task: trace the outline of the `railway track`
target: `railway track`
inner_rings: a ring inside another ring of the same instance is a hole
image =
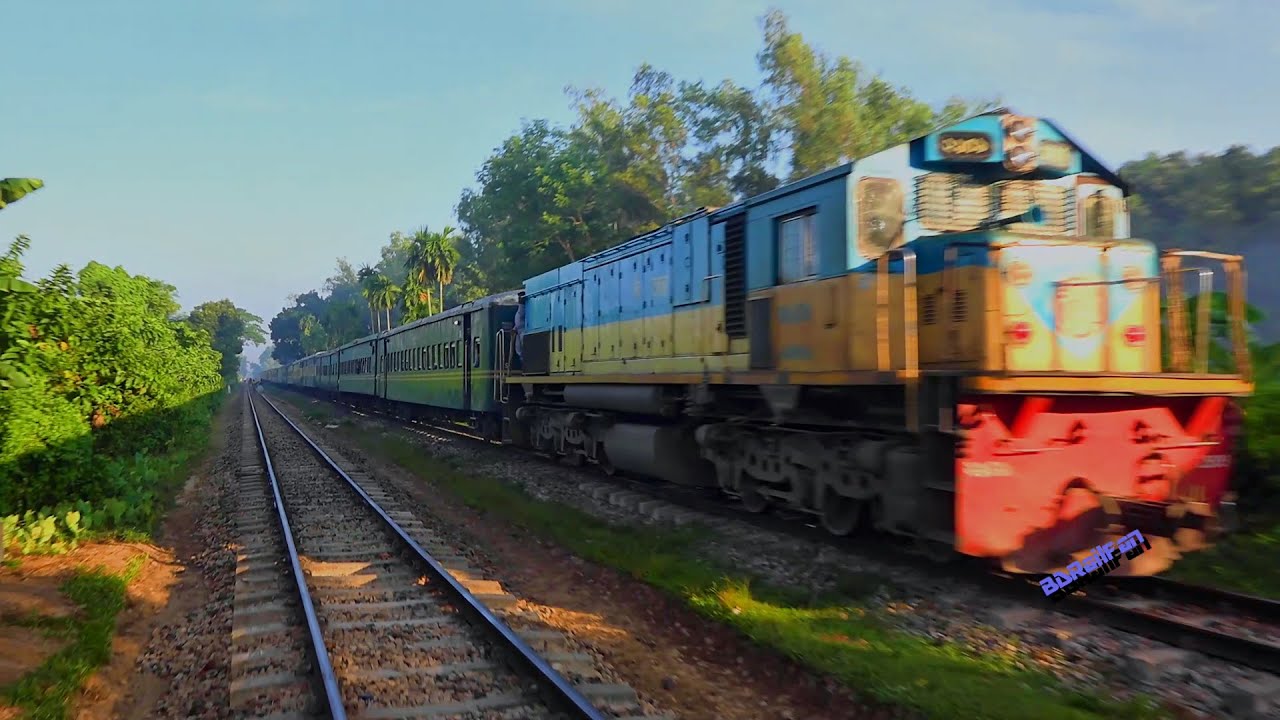
[[[258,440],[256,420],[248,402],[243,405],[240,455],[234,488],[234,509],[236,557],[230,679],[230,704],[235,717],[313,718],[325,717],[333,698],[327,696],[317,668],[316,628],[309,626],[300,605],[296,568],[282,529],[272,482],[268,478]]]
[[[635,716],[640,705],[630,687],[605,683],[590,668],[590,658],[562,653],[564,637],[518,609],[516,599],[470,566],[458,548],[397,506],[392,491],[367,475],[346,471],[341,456],[318,445],[265,397],[250,389],[245,418],[261,451],[261,466],[251,464],[248,447],[243,451],[239,519],[242,535],[256,539],[243,548],[244,576],[262,580],[262,587],[237,584],[236,617],[255,618],[239,630],[233,685],[237,711],[248,716],[362,718],[597,718]],[[567,679],[552,664],[566,668]]]
[[[1060,602],[1065,612],[1099,618],[1110,626],[1155,639],[1181,648],[1197,651],[1256,669],[1280,675],[1280,602],[1258,597],[1153,577],[1149,578],[1120,578],[1083,591]]]
[[[1280,602],[1161,578],[1118,578],[1100,582],[1059,602],[1049,603],[1035,580],[994,571],[982,561],[957,558],[943,564],[920,554],[906,542],[876,542],[877,555],[892,554],[892,560],[925,568],[930,573],[946,572],[961,581],[980,583],[984,588],[1028,605],[1097,620],[1111,627],[1271,673],[1280,674]],[[594,481],[583,483],[582,490],[608,496],[621,492],[662,503],[671,518],[670,504],[687,511],[680,520],[697,513],[749,523],[764,530],[791,534],[849,551],[851,539],[832,536],[817,526],[815,518],[790,510],[753,514],[725,503],[698,489],[662,485],[618,475],[608,476],[601,473]],[[379,411],[371,414],[409,427],[420,426],[491,446],[497,444],[459,428],[420,421],[408,421]],[[368,409],[337,403],[361,413],[370,413]],[[638,507],[642,501],[618,499]],[[555,462],[554,458],[530,453]]]

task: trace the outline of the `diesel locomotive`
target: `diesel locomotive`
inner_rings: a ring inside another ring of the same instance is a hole
[[[987,557],[1014,572],[1050,572],[1137,528],[1154,548],[1112,574],[1153,575],[1214,538],[1235,510],[1229,479],[1240,417],[1235,401],[1251,393],[1244,313],[1244,271],[1238,255],[1157,249],[1153,242],[1130,238],[1126,184],[1053,122],[1000,108],[727,207],[700,210],[614,247],[527,279],[520,290],[497,294],[272,370],[263,380],[378,407],[404,417],[463,424],[502,442],[677,485],[710,487],[751,513],[779,506],[810,513],[828,532],[844,536],[865,529],[913,538],[926,553]],[[1231,370],[1210,372],[1210,302],[1198,303],[1191,318],[1189,296],[1223,290],[1227,296]]]

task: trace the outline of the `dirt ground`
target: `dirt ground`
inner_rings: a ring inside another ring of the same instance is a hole
[[[136,653],[140,637],[144,642],[149,631],[148,621],[155,609],[167,603],[177,570],[170,554],[161,548],[139,543],[90,543],[62,556],[23,556],[17,566],[0,569],[0,617],[8,618],[28,616],[34,614],[50,617],[65,617],[79,612],[79,608],[61,593],[60,586],[79,569],[88,570],[101,568],[110,573],[122,573],[134,558],[140,555],[147,557],[138,576],[128,588],[128,604],[118,619],[118,632],[110,664],[86,685],[86,697],[91,697],[100,686],[112,684],[112,672],[120,663],[131,664],[130,652]],[[65,640],[47,637],[38,630],[0,623],[0,685],[11,683],[38,666],[64,646]]]
[[[771,651],[758,647],[726,626],[704,619],[661,592],[624,574],[587,562],[552,544],[544,543],[520,529],[460,503],[392,463],[369,456],[338,431],[313,427],[309,428],[349,458],[400,484],[434,518],[473,541],[486,555],[506,589],[521,598],[524,606],[538,613],[545,622],[595,647],[628,684],[669,712],[685,720],[760,719],[893,718],[893,709],[861,703],[835,681],[821,678]]]
[[[228,431],[240,418],[240,400],[238,395],[223,406],[215,420],[209,447],[204,457],[192,474],[157,536],[157,542],[165,547],[171,573],[162,595],[158,591],[145,608],[133,603],[122,616],[111,662],[97,673],[87,685],[73,715],[78,720],[96,720],[100,718],[141,718],[153,714],[158,703],[170,690],[170,681],[139,666],[138,658],[154,641],[153,634],[160,628],[184,627],[189,619],[200,614],[209,599],[208,586],[194,558],[206,550],[201,543],[202,534],[195,531],[203,513],[209,511],[204,502],[213,493],[215,466],[226,462],[228,453],[234,455],[239,447],[228,448]],[[197,642],[196,633],[192,632],[188,639]],[[141,576],[135,585],[144,584]]]
[[[158,624],[178,618],[200,601],[200,582],[191,582],[184,563],[178,558],[185,558],[188,550],[183,545],[184,534],[171,532],[173,528],[189,527],[194,520],[190,499],[198,472],[184,490],[183,496],[167,520],[159,541],[170,547],[140,545],[150,555],[140,574],[129,586],[129,603],[118,619],[111,660],[90,677],[72,711],[71,717],[81,720],[140,717],[144,714],[127,708],[140,706],[134,700],[160,694],[164,687],[133,687],[138,657],[150,640],[153,630]],[[176,539],[175,545],[168,542],[169,538]]]
[[[156,545],[141,543],[88,543],[63,556],[23,556],[16,567],[0,567],[0,619],[34,613],[56,617],[78,612],[77,606],[60,593],[59,587],[78,569],[105,568],[108,572],[121,573],[139,554],[146,557],[137,577],[128,586],[126,608],[118,615],[111,659],[87,680],[69,715],[79,720],[141,717],[165,686],[138,682],[137,660],[159,623],[172,621],[203,602],[201,582],[186,571],[183,559],[193,552],[190,528],[199,509],[196,500],[212,460],[222,452],[224,419],[237,403],[227,403],[218,419],[209,452],[194,471],[176,504],[164,523]],[[0,686],[9,683],[36,667],[63,646],[63,641],[47,638],[37,631],[0,623]],[[19,717],[15,709],[0,706],[0,720]]]

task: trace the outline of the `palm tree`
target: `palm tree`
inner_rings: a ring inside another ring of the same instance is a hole
[[[392,280],[379,272],[375,277],[373,298],[379,307],[386,311],[386,329],[391,329],[391,309],[395,306],[401,295],[402,291]]]
[[[439,287],[440,311],[444,311],[444,289],[446,285],[451,284],[454,271],[460,258],[460,254],[456,246],[456,240],[453,235],[454,229],[447,225],[441,232],[433,234],[429,248],[432,268]]]
[[[402,298],[405,308],[405,320],[410,321],[429,316],[432,312],[432,308],[429,302],[430,295],[429,290],[424,288],[417,280],[414,274],[408,274],[404,285]]]
[[[360,292],[368,304],[371,318],[370,327],[371,332],[376,332],[381,329],[377,321],[378,317],[374,309],[375,303],[374,298],[376,290],[374,280],[377,274],[375,270],[366,264],[361,267],[357,273],[357,277],[361,288]]]
[[[415,291],[417,303],[425,304],[429,315],[432,309],[431,296],[431,290],[427,279],[435,277],[436,271],[433,262],[433,240],[434,234],[424,227],[416,231],[409,240],[409,249],[405,264],[408,271],[408,284]]]

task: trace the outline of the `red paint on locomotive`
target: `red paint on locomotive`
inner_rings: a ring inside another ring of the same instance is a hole
[[[1203,537],[1216,531],[1214,521],[1229,486],[1233,443],[1239,429],[1239,414],[1233,402],[1221,397],[1046,396],[989,395],[965,397],[956,414],[964,436],[956,451],[956,548],[972,556],[1016,559],[1015,566],[1033,571],[1052,566],[1117,531],[1139,529],[1148,536],[1174,538],[1169,547],[1190,549],[1188,532]]]

